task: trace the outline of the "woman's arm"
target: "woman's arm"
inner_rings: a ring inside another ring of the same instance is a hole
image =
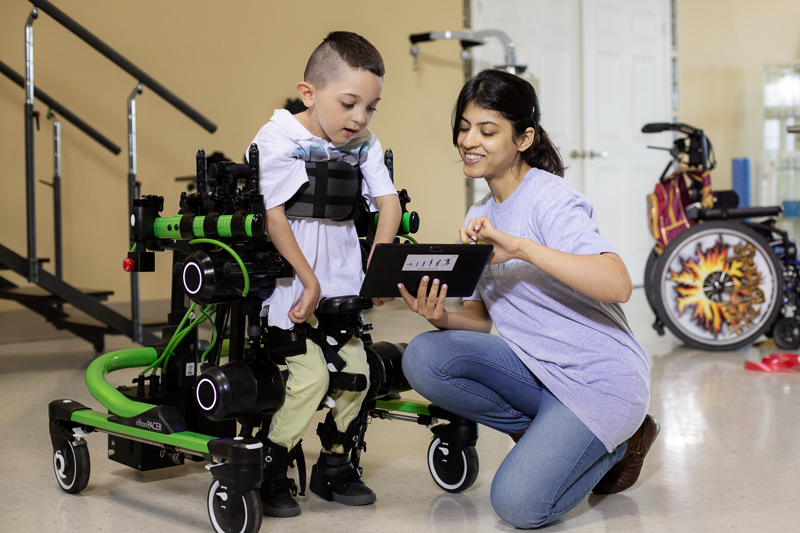
[[[460,228],[461,240],[465,243],[472,242],[493,244],[494,251],[490,259],[490,264],[502,263],[512,259],[519,259],[532,264],[582,294],[604,302],[623,303],[629,300],[632,290],[632,282],[623,261],[615,254],[611,253],[587,255],[577,255],[559,251],[535,242],[530,239],[517,237],[496,230],[486,216],[469,221],[466,228]]]
[[[426,275],[420,284],[416,298],[412,296],[402,284],[397,285],[404,300],[411,310],[426,318],[431,324],[440,329],[466,330],[486,333],[490,333],[492,325],[491,319],[485,306],[482,302],[469,300],[463,301],[463,310],[450,313],[444,308],[447,286],[443,285],[439,291],[439,279],[434,279],[430,293],[426,296],[429,279]]]

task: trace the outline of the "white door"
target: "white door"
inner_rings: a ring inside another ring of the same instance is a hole
[[[582,161],[568,158],[571,152],[580,152],[582,143],[581,61],[579,0],[472,0],[472,30],[498,29],[507,33],[516,45],[517,62],[529,66],[523,76],[534,85],[541,104],[542,125],[561,153],[567,166],[565,177],[576,189],[583,190]],[[500,41],[493,41],[473,49],[475,72],[498,65],[504,57]],[[476,201],[489,190],[481,179],[476,184]]]
[[[471,0],[472,29],[498,29],[507,33],[517,46],[517,61],[528,65],[528,76],[538,91],[543,115],[542,124],[560,151],[567,167],[565,178],[591,200],[597,212],[601,233],[622,255],[635,285],[642,285],[645,261],[654,243],[647,229],[645,196],[652,190],[668,158],[664,152],[648,150],[646,145],[670,146],[670,134],[644,135],[639,132],[645,122],[668,122],[671,116],[670,99],[669,4],[668,0]],[[473,48],[476,72],[502,62],[503,51],[498,42]],[[476,200],[488,191],[476,187]]]
[[[582,0],[583,72],[583,105],[584,193],[592,201],[597,213],[601,235],[619,251],[636,285],[642,284],[645,263],[654,243],[646,224],[645,194],[651,192],[668,158],[664,152],[647,149],[647,145],[670,146],[670,134],[641,134],[641,127],[647,122],[668,122],[670,118],[670,64],[669,60],[668,5],[664,0]]]

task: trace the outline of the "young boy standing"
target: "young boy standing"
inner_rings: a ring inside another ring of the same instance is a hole
[[[359,294],[363,278],[360,246],[353,220],[307,216],[295,207],[302,192],[313,198],[307,163],[317,163],[316,185],[319,190],[320,176],[327,178],[330,163],[348,163],[363,176],[358,191],[372,200],[381,213],[374,243],[393,241],[402,216],[397,194],[384,163],[381,143],[367,128],[379,102],[383,83],[384,63],[378,51],[365,38],[350,32],[331,32],[313,52],[297,89],[307,110],[294,116],[285,110],[276,110],[268,123],[261,128],[254,140],[260,151],[261,191],[266,205],[266,230],[277,250],[294,267],[296,278],[279,279],[272,295],[264,303],[263,313],[269,327],[290,330],[299,324],[319,325],[314,313],[320,298]],[[266,515],[284,517],[300,515],[300,507],[291,495],[297,492],[292,479],[286,477],[289,460],[329,387],[328,367],[321,347],[306,338],[306,353],[285,357],[289,373],[284,404],[272,418],[268,432],[265,427],[258,433],[266,448],[265,476],[260,489]],[[339,443],[358,413],[366,392],[337,391],[335,405],[325,423],[327,434],[340,437],[326,443],[312,471],[311,490],[323,498],[349,505],[364,505],[374,502],[377,495],[362,482],[358,472],[349,461],[348,449]],[[345,372],[370,375],[362,340],[352,336],[339,350],[338,354],[346,363]],[[320,205],[311,210],[318,215]],[[384,302],[373,299],[375,306]]]

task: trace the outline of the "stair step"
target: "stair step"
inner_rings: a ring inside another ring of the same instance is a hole
[[[47,258],[37,258],[37,262],[38,262],[40,266],[45,263],[49,263],[51,259]],[[5,264],[1,263],[0,264],[0,270],[7,270],[9,269]]]
[[[102,332],[108,334],[117,334],[117,332],[103,323],[87,315],[80,314],[68,317],[62,320],[56,320],[52,321],[55,326],[59,328],[67,328],[73,330],[79,329],[88,332]],[[144,328],[153,328],[162,327],[167,325],[167,318],[166,316],[161,319],[149,318],[144,318],[142,322]]]
[[[23,287],[17,287],[0,289],[0,299],[7,299],[17,301],[21,303],[52,305],[62,301],[60,298],[45,290],[37,286],[27,286]],[[104,290],[79,288],[80,291],[100,301],[107,300],[109,296],[114,292],[110,290]]]

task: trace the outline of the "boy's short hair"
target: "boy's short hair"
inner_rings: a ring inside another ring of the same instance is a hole
[[[329,34],[310,56],[304,72],[304,81],[311,83],[318,90],[337,78],[342,67],[347,66],[353,69],[366,70],[382,78],[385,72],[383,60],[377,49],[363,37],[355,33],[343,31],[336,31]]]

